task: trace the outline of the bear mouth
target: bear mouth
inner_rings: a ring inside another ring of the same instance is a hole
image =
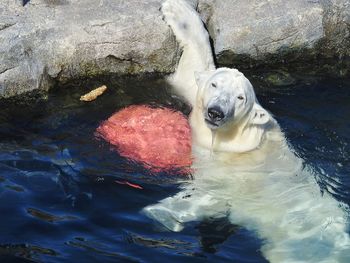
[[[210,127],[208,128],[214,129],[219,127],[219,124],[209,119],[205,118],[205,120],[206,124]]]

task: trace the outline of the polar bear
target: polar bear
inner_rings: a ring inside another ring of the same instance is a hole
[[[250,81],[239,70],[226,68],[215,68],[209,37],[198,14],[190,4],[182,0],[166,0],[161,7],[165,20],[174,33],[183,51],[176,71],[169,79],[175,91],[190,103],[193,109],[190,116],[190,122],[193,135],[195,161],[193,166],[194,180],[183,183],[180,192],[142,210],[145,214],[173,231],[181,231],[187,222],[211,218],[227,217],[231,222],[253,231],[261,238],[265,240],[262,250],[263,255],[271,262],[350,262],[350,243],[348,234],[346,205],[338,202],[326,192],[322,195],[315,179],[312,167],[305,166],[288,144],[278,124],[271,114],[259,104]]]

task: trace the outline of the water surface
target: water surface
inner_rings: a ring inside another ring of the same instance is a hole
[[[226,219],[191,223],[180,233],[169,232],[139,213],[142,208],[177,192],[179,176],[175,174],[155,176],[141,166],[119,156],[116,150],[94,136],[94,132],[100,123],[117,110],[128,105],[144,103],[165,106],[180,110],[188,114],[189,108],[177,98],[170,95],[164,82],[156,77],[121,79],[115,78],[82,83],[76,83],[54,90],[47,101],[29,106],[5,106],[0,114],[0,262],[164,262],[165,258],[169,262],[265,262],[259,250],[263,242],[252,233],[239,226],[232,225]],[[247,72],[254,85],[261,104],[273,114],[280,124],[290,143],[304,161],[316,170],[321,191],[329,191],[340,201],[350,205],[350,79],[335,79],[305,74],[289,74],[278,72]],[[95,87],[107,83],[109,91],[92,103],[81,103],[78,98],[90,88]],[[141,187],[132,187],[124,182],[135,184]]]

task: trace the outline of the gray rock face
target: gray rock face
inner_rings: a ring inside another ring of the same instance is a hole
[[[337,55],[339,56],[350,55],[350,44],[349,40],[350,24],[350,0],[315,0],[311,1],[303,0],[292,1],[278,0],[261,1],[257,0],[248,1],[244,0],[227,1],[213,0],[199,0],[199,9],[214,41],[214,48],[220,62],[227,63],[239,55],[262,61],[271,55],[278,55],[308,49],[314,53],[329,56]]]
[[[52,80],[64,81],[74,78],[82,78],[111,73],[124,74],[131,74],[153,72],[169,72],[173,70],[178,56],[175,51],[177,44],[169,29],[161,19],[161,14],[158,10],[161,4],[161,0],[150,0],[146,1],[132,0],[32,0],[23,7],[20,0],[1,0],[0,8],[0,97],[8,97],[36,89],[48,89]]]
[[[255,58],[267,53],[274,53],[284,47],[289,48],[295,46],[305,46],[310,47],[318,40],[324,36],[322,22],[322,14],[323,10],[321,4],[309,1],[285,1],[281,0],[267,1],[262,1],[256,0],[247,6],[246,1],[236,1],[234,8],[231,1],[216,1],[213,5],[213,14],[208,22],[210,30],[215,41],[215,50],[220,53],[226,50],[231,50],[238,54],[248,54]]]
[[[47,90],[53,83],[69,81],[71,79],[91,77],[109,74],[134,74],[154,72],[167,73],[173,71],[178,60],[180,52],[171,31],[161,19],[160,7],[162,0],[31,0],[23,7],[20,0],[1,0],[0,8],[0,97],[9,97],[34,90]],[[199,3],[198,7],[212,37],[218,62],[222,64],[240,64],[239,56],[247,57],[265,64],[273,54],[282,58],[287,53],[297,54],[302,50],[308,50],[314,55],[345,57],[350,55],[350,0],[299,0],[295,1],[275,0],[187,0],[194,4]]]

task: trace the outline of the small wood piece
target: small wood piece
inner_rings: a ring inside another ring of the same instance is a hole
[[[97,88],[84,95],[80,97],[80,101],[92,101],[96,99],[97,97],[101,95],[107,90],[107,86],[103,85],[103,86]]]

